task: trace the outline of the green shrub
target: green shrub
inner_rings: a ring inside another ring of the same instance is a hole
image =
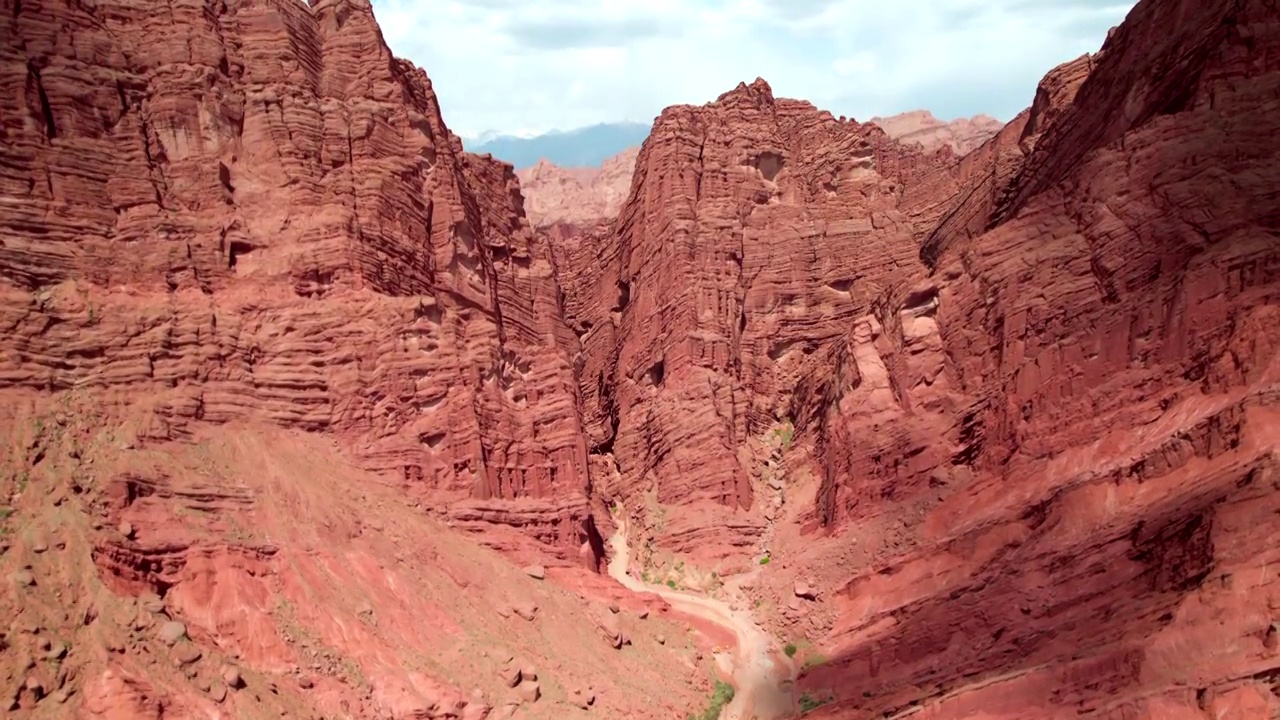
[[[731,702],[734,697],[734,690],[732,686],[722,681],[717,680],[712,696],[706,709],[700,714],[691,714],[687,715],[688,720],[718,720],[725,705]]]
[[[787,657],[792,658],[794,657],[797,651],[797,646],[793,643],[789,643],[785,646],[784,651]]]
[[[802,714],[808,713],[817,708],[830,702],[834,698],[818,698],[805,693],[799,699],[799,703]]]

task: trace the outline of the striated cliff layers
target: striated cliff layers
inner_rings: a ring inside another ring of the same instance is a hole
[[[765,526],[752,480],[760,480],[751,460],[741,455],[747,442],[785,424],[791,390],[799,378],[819,368],[818,350],[846,334],[851,323],[924,274],[913,233],[913,207],[904,201],[905,188],[954,161],[948,150],[933,155],[899,145],[874,126],[838,120],[802,101],[775,99],[764,80],[741,86],[704,107],[670,107],[660,116],[637,161],[631,196],[611,229],[555,245],[568,321],[582,337],[580,376],[584,426],[590,447],[600,457],[599,483],[634,508],[646,508],[653,547],[679,553],[694,551],[709,560],[725,559],[755,546]]]
[[[428,77],[387,50],[366,1],[243,2],[177,4],[160,14],[143,2],[15,4],[0,16],[1,192],[0,241],[0,383],[35,390],[90,388],[102,396],[152,405],[155,437],[180,437],[192,423],[264,417],[287,427],[334,432],[367,469],[399,475],[410,491],[431,497],[463,524],[531,525],[541,547],[572,559],[593,534],[586,508],[587,460],[577,414],[572,360],[577,341],[561,318],[548,247],[524,222],[517,181],[507,165],[467,155],[444,124]]]
[[[826,531],[792,539],[791,553],[777,560],[829,586],[829,623],[819,633],[828,659],[802,676],[801,690],[835,700],[814,717],[871,718],[910,712],[921,718],[1151,718],[1272,717],[1278,713],[1276,635],[1280,588],[1271,570],[1279,536],[1280,340],[1280,143],[1276,137],[1280,34],[1274,2],[1141,2],[1096,56],[1067,64],[1047,77],[1019,132],[996,137],[952,180],[963,190],[936,229],[920,236],[930,279],[909,299],[868,318],[834,351],[836,373],[815,379],[795,406],[815,440],[823,476],[809,520]]]

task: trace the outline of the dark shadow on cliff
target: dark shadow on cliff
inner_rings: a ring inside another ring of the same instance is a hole
[[[1233,574],[1268,561],[1258,550],[1260,539],[1280,540],[1280,464],[1273,455],[1236,453],[1247,414],[1242,411],[1222,414],[1175,439],[1204,447],[1227,440],[1215,450],[1218,461],[1207,468],[1194,462],[1153,477],[1142,473],[1142,463],[1091,483],[1115,485],[1114,497],[1133,496],[1120,485],[1149,483],[1161,498],[1140,508],[1113,508],[1105,526],[1092,533],[1074,533],[1087,541],[1068,545],[1054,539],[1079,519],[1079,497],[1067,490],[1015,516],[974,530],[939,547],[918,550],[879,569],[878,575],[894,575],[921,558],[972,555],[976,543],[1006,538],[1006,545],[965,582],[944,587],[943,592],[866,619],[864,630],[879,624],[890,628],[881,635],[802,673],[797,691],[815,697],[834,694],[838,700],[814,717],[884,718],[982,686],[1010,682],[1012,690],[1040,707],[1085,713],[1138,691],[1162,670],[1152,671],[1147,649],[1160,632],[1172,626],[1175,633],[1204,621],[1204,613],[1180,614],[1179,609],[1195,594],[1197,604],[1233,611]],[[1259,653],[1267,641],[1267,627],[1260,627],[1256,638],[1221,638],[1221,642],[1256,643]],[[1189,673],[1179,680],[1194,689],[1197,677]],[[859,577],[844,592],[857,593]],[[1249,516],[1251,527],[1241,527],[1241,516]],[[932,581],[942,574],[924,574]]]

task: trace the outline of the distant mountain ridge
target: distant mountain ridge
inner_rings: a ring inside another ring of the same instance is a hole
[[[518,170],[531,167],[544,159],[559,167],[599,167],[608,159],[629,148],[639,146],[649,134],[651,124],[632,122],[604,123],[566,131],[555,131],[531,137],[485,133],[476,138],[463,138],[464,148],[469,152],[481,154],[487,153],[500,160],[510,163]]]

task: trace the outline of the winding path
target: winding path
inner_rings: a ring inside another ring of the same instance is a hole
[[[735,691],[734,698],[722,711],[721,720],[779,720],[795,716],[792,688],[796,668],[775,648],[775,640],[760,628],[747,613],[733,610],[728,603],[711,598],[675,590],[662,585],[645,583],[629,574],[629,551],[626,521],[618,517],[618,530],[610,540],[612,555],[608,568],[609,575],[631,591],[652,593],[662,597],[676,610],[722,626],[737,638],[736,649],[728,664]]]

